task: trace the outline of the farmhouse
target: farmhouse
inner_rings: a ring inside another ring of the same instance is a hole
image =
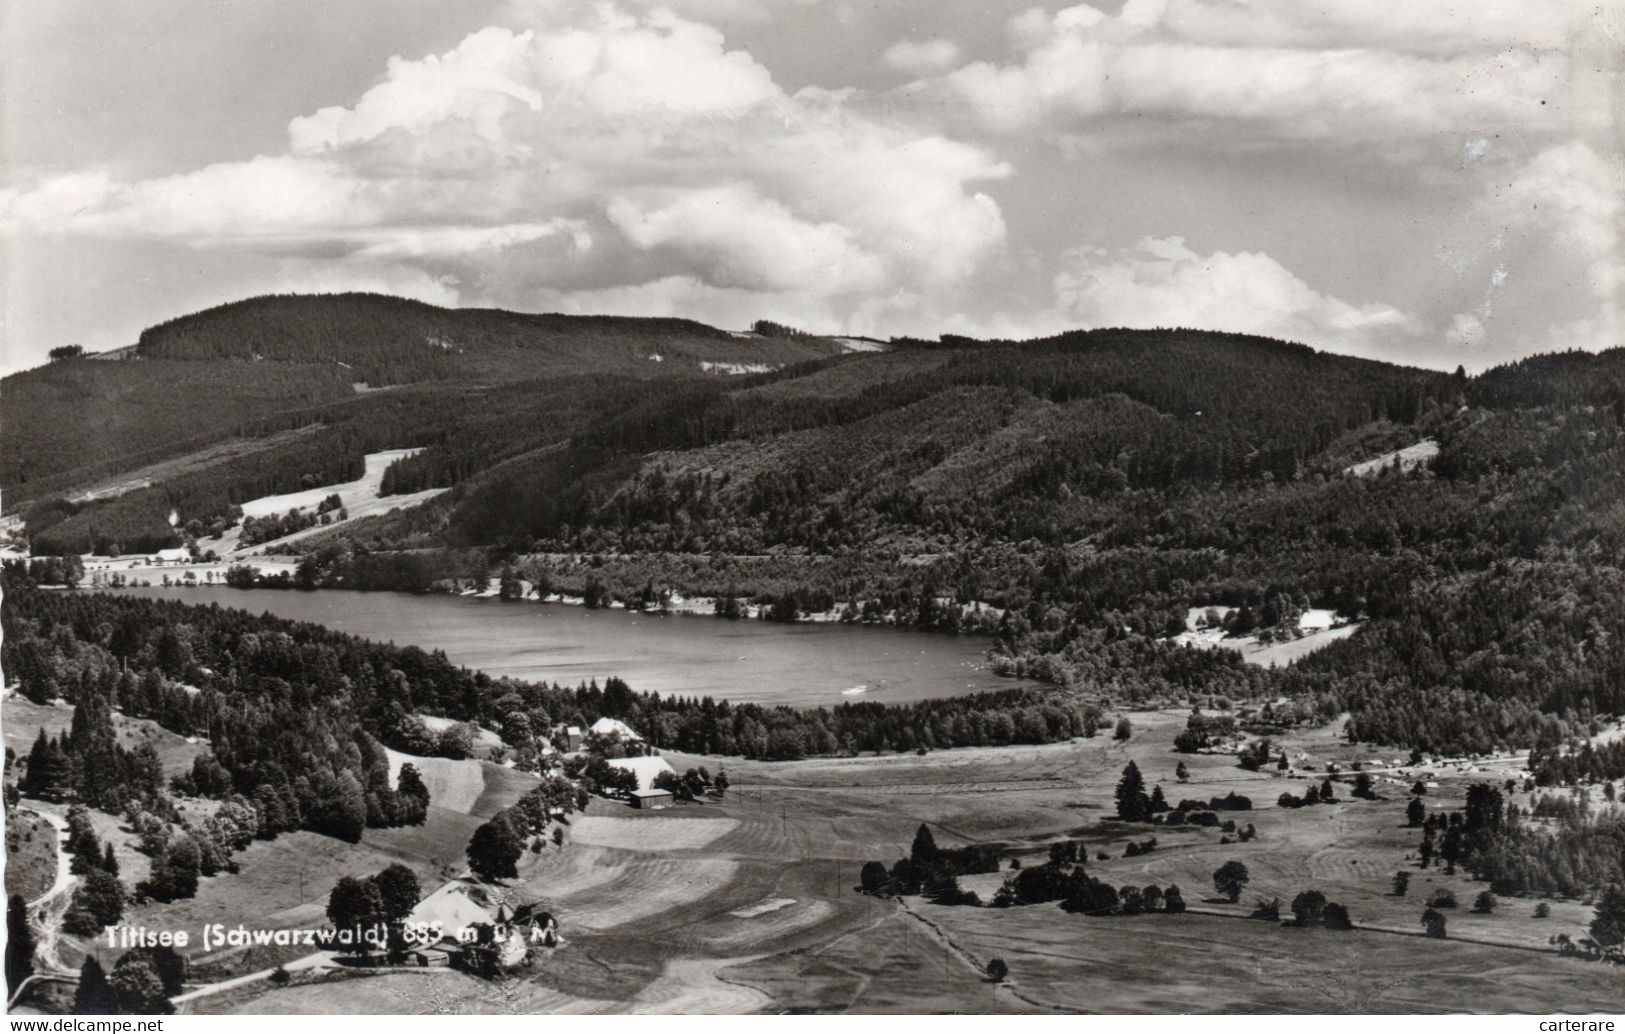
[[[634,743],[643,743],[642,738],[633,729],[623,722],[607,717],[601,717],[590,726],[588,733],[602,735],[618,734],[623,742]]]
[[[635,808],[649,810],[658,809],[670,806],[674,801],[673,795],[670,791],[657,789],[641,789],[630,792],[630,803]]]
[[[559,728],[554,738],[556,748],[563,753],[578,751],[581,747],[583,736],[582,730],[579,726],[567,725]]]
[[[638,777],[638,790],[649,790],[654,788],[655,780],[663,773],[669,773],[674,777],[678,774],[661,756],[644,756],[632,758],[610,759],[607,764],[614,768],[630,771]]]
[[[483,887],[471,881],[453,880],[440,887],[421,901],[409,917],[409,922],[427,927],[438,923],[449,939],[455,940],[459,932],[479,924],[488,924],[494,921],[497,907]]]

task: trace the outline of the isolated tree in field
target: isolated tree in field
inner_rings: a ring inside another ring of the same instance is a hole
[[[7,986],[12,992],[33,972],[35,944],[33,932],[29,924],[26,904],[20,895],[13,894],[8,898],[7,927],[8,936],[5,951],[5,978]]]
[[[1395,873],[1392,882],[1392,891],[1394,896],[1405,896],[1407,892],[1410,876],[1410,872],[1401,870]]]
[[[1335,802],[1335,791],[1331,779],[1328,777],[1323,780],[1319,790],[1319,796],[1322,801],[1331,802]]]
[[[1457,901],[1452,891],[1446,888],[1438,888],[1429,897],[1427,903],[1430,907],[1437,909],[1448,908],[1453,909],[1457,907]]]
[[[1295,918],[1295,924],[1302,927],[1317,925],[1322,921],[1327,902],[1325,895],[1317,890],[1309,890],[1300,893],[1294,898],[1290,906]]]
[[[1425,805],[1420,799],[1414,798],[1408,803],[1406,811],[1408,825],[1412,827],[1420,827],[1424,822],[1426,811]]]
[[[1475,900],[1473,911],[1482,914],[1488,914],[1493,913],[1499,902],[1493,893],[1489,890],[1484,890],[1478,894]]]
[[[1422,913],[1421,922],[1428,938],[1442,939],[1446,938],[1446,921],[1444,916],[1436,910],[1429,908]]]
[[[108,981],[104,968],[94,955],[87,955],[82,965],[73,1003],[73,1012],[77,1015],[107,1015],[119,1012],[117,996]]]
[[[477,828],[466,849],[471,871],[486,880],[517,877],[516,863],[523,853],[523,842],[506,819],[499,815]]]
[[[1148,811],[1153,814],[1167,812],[1169,807],[1160,784],[1154,786],[1148,802]]]
[[[986,971],[990,979],[997,983],[1005,980],[1009,973],[1009,969],[1003,958],[993,958],[987,963]]]
[[[1435,849],[1431,830],[1426,830],[1419,846],[1420,866],[1425,869],[1430,866]]]
[[[1132,724],[1130,720],[1127,716],[1123,716],[1116,722],[1114,733],[1114,739],[1118,741],[1126,741],[1132,736]]]
[[[1342,931],[1353,930],[1353,924],[1346,907],[1336,902],[1329,902],[1325,907],[1322,914],[1322,924],[1327,930]]]
[[[1596,903],[1593,921],[1589,926],[1591,937],[1604,948],[1625,943],[1625,886],[1614,884],[1606,889]]]
[[[1149,819],[1149,800],[1144,789],[1144,781],[1136,762],[1130,761],[1125,768],[1115,793],[1117,815],[1122,821],[1140,822]]]
[[[1219,867],[1213,874],[1213,885],[1218,892],[1226,896],[1231,903],[1237,902],[1250,877],[1247,867],[1240,861],[1230,860]]]
[[[1549,904],[1545,902],[1540,902],[1536,907],[1533,914],[1536,919],[1544,919],[1550,917],[1550,908]]]
[[[1426,795],[1427,789],[1424,782],[1419,780],[1414,782],[1409,792],[1418,797]]]
[[[1188,781],[1189,775],[1188,770],[1184,762],[1180,761],[1176,766],[1175,775],[1177,780],[1182,783]]]
[[[1368,773],[1361,772],[1356,775],[1354,788],[1351,792],[1353,796],[1363,799],[1375,799],[1372,779]]]
[[[938,858],[938,849],[933,835],[926,824],[921,823],[917,830],[910,853],[910,859],[916,867],[928,867]]]

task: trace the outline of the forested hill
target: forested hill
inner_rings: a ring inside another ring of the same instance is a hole
[[[372,294],[256,297],[167,321],[142,332],[134,353],[141,358],[201,360],[224,359],[339,365],[351,372],[352,379],[375,387],[433,380],[553,376],[615,370],[642,375],[690,371],[697,361],[753,363],[776,366],[835,354],[840,349],[819,338],[787,338],[731,333],[688,320],[597,316],[535,315],[488,309],[449,309],[411,300]]]
[[[1620,709],[1625,612],[1617,603],[1625,561],[1625,350],[1537,356],[1473,378],[1319,353],[1300,344],[1193,330],[1083,330],[1033,342],[818,339],[772,323],[733,333],[678,320],[629,320],[450,311],[396,299],[356,296],[254,299],[154,327],[119,361],[72,357],[5,380],[0,483],[36,554],[163,548],[238,520],[245,500],[355,479],[368,452],[421,446],[384,473],[384,493],[446,489],[431,501],[302,539],[326,583],[419,588],[446,574],[481,577],[504,566],[603,599],[657,596],[660,590],[752,598],[781,619],[843,600],[862,618],[956,629],[961,612],[941,600],[987,600],[1007,612],[998,630],[1006,668],[1126,699],[1291,692],[1318,714],[1352,713],[1357,736],[1468,749],[1559,740]],[[1275,676],[1170,645],[1191,607],[1230,606],[1281,634],[1306,605],[1331,608],[1366,627],[1314,660]]]
[[[435,443],[457,424],[448,409],[474,421],[482,411],[533,423],[557,405],[547,386],[586,381],[572,396],[613,406],[618,388],[648,380],[718,379],[730,372],[772,369],[844,353],[847,345],[766,323],[751,331],[724,331],[687,320],[521,314],[494,310],[453,310],[378,294],[255,297],[172,320],[144,331],[137,345],[100,355],[75,355],[0,380],[6,427],[0,442],[0,483],[8,513],[31,501],[117,493],[121,474],[144,484],[175,480],[231,455],[260,452],[255,485],[224,493],[238,499],[263,494],[266,472],[303,464],[292,480],[352,467],[365,449]],[[325,450],[300,441],[301,458],[284,463],[277,454],[293,446],[284,432],[349,427]],[[214,481],[229,482],[237,475],[226,469]],[[421,415],[402,417],[400,411],[422,408]],[[568,420],[548,413],[555,426]]]

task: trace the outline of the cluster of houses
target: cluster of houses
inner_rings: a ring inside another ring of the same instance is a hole
[[[678,773],[658,754],[611,759],[606,762],[613,768],[631,772],[636,776],[638,785],[628,793],[629,804],[638,809],[660,809],[674,804],[674,794],[669,790],[656,787],[655,782],[664,772],[675,778]],[[598,719],[584,730],[578,725],[560,725],[553,731],[552,746],[562,754],[576,753],[582,749],[589,736],[613,737],[630,746],[643,747],[645,740],[625,722],[605,716]]]

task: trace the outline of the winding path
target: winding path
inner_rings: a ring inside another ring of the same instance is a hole
[[[33,985],[46,982],[77,983],[77,972],[62,964],[57,952],[61,919],[71,901],[70,890],[75,882],[71,869],[71,858],[66,850],[67,824],[64,818],[35,808],[35,813],[51,824],[57,832],[56,858],[57,868],[55,879],[46,891],[26,904],[29,920],[35,930],[36,942],[34,961],[36,972],[20,983],[7,1000],[6,1006],[8,1013]]]

